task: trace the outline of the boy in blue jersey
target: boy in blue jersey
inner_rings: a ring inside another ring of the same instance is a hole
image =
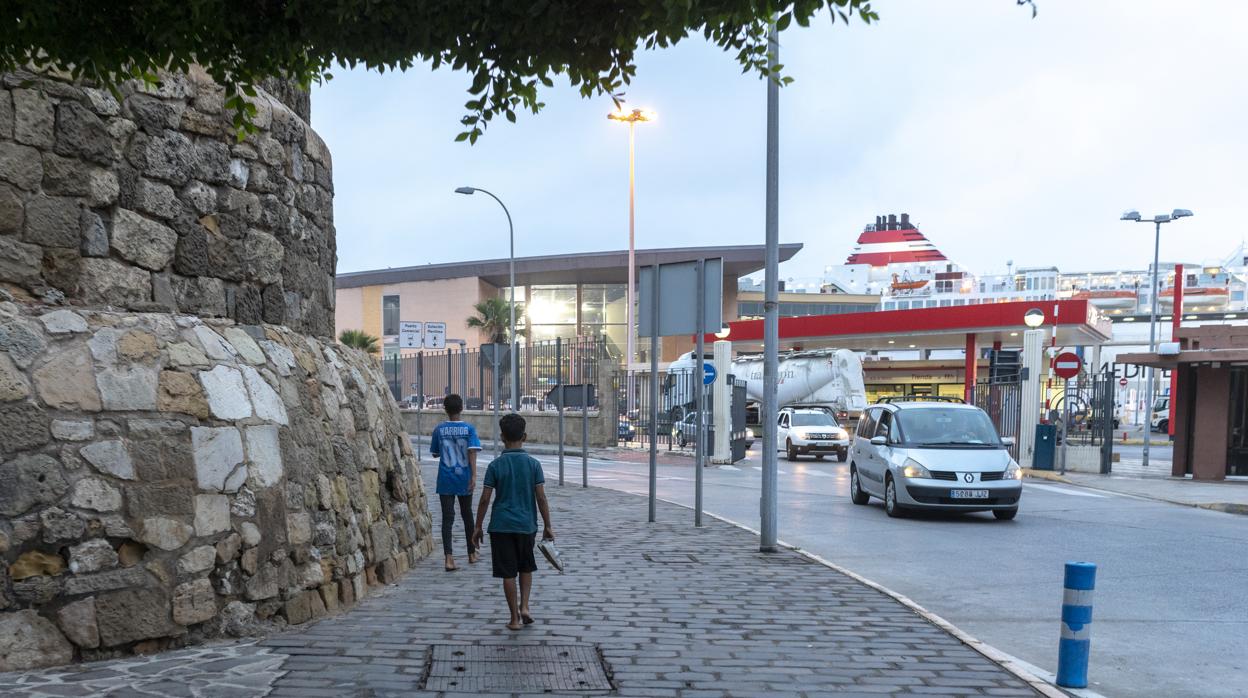
[[[548,503],[544,491],[544,475],[540,463],[523,450],[526,422],[514,412],[500,419],[499,426],[506,450],[488,466],[477,514],[474,543],[479,546],[483,537],[483,528],[492,497],[496,493],[489,526],[491,552],[494,577],[503,579],[503,588],[510,615],[507,627],[513,631],[533,623],[529,605],[533,571],[537,571],[534,553],[538,510],[542,515],[545,539],[554,540]],[[517,596],[516,576],[519,576],[519,592]]]
[[[463,407],[463,401],[460,395],[450,394],[445,397],[444,406],[448,419],[437,426],[432,433],[430,444],[431,455],[439,458],[436,492],[439,497],[442,514],[442,537],[445,559],[445,568],[447,572],[458,570],[453,556],[452,537],[455,503],[458,502],[468,544],[468,563],[477,563],[478,555],[473,535],[472,506],[472,493],[475,485],[477,455],[481,445],[475,427],[459,420]]]

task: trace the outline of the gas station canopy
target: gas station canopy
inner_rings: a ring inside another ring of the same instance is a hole
[[[1044,312],[1044,322],[1039,328],[1051,331],[1057,327],[1056,345],[1067,347],[1098,345],[1110,340],[1113,323],[1086,300],[1016,302],[781,318],[779,322],[780,350],[833,347],[865,351],[878,350],[963,349],[970,335],[975,335],[977,346],[1018,347],[1022,345],[1022,333],[1029,329],[1024,323],[1024,314],[1033,307]],[[728,337],[708,335],[707,342],[725,338],[733,343],[735,351],[762,350],[763,320],[745,320],[730,323]]]

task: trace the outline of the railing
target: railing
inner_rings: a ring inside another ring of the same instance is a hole
[[[383,366],[392,394],[404,406],[438,408],[444,395],[453,393],[462,395],[467,410],[489,410],[497,399],[501,408],[542,410],[554,408],[547,404],[546,395],[558,384],[598,383],[603,361],[616,361],[603,337],[581,337],[517,345],[517,367],[520,401],[517,405],[506,347],[500,352],[496,393],[493,361],[488,351],[455,349],[422,352],[412,355],[384,359]]]

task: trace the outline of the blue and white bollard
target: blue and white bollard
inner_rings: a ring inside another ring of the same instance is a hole
[[[1065,566],[1064,597],[1062,608],[1057,679],[1057,685],[1069,688],[1087,688],[1087,680],[1091,633],[1093,591],[1095,587],[1096,564],[1087,562],[1067,562]]]

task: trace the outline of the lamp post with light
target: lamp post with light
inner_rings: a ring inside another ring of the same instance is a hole
[[[466,186],[455,188],[455,193],[469,195],[479,192],[486,194],[495,200],[503,209],[507,219],[509,228],[509,274],[510,296],[510,340],[509,344],[510,366],[512,377],[512,391],[513,409],[519,409],[519,376],[517,367],[516,334],[515,282],[514,229],[512,219],[506,206],[497,196],[487,190]],[[495,394],[494,399],[495,424],[497,424],[499,396]]]
[[[1192,210],[1175,208],[1170,214],[1159,214],[1150,219],[1142,218],[1137,210],[1129,210],[1122,214],[1119,220],[1141,223],[1153,223],[1155,227],[1155,239],[1150,300],[1149,351],[1153,354],[1156,350],[1156,325],[1159,289],[1159,245],[1161,225],[1178,219],[1193,216]],[[1146,414],[1144,440],[1142,456],[1142,465],[1147,467],[1149,463],[1154,393],[1154,374],[1152,365],[1146,368]],[[1182,313],[1182,307],[1172,309],[1176,313]]]
[[[628,297],[626,312],[627,333],[626,346],[626,369],[635,361],[634,313],[635,293],[635,129],[636,123],[653,121],[657,118],[655,112],[641,109],[634,109],[630,111],[619,111],[607,114],[609,120],[627,123],[629,130],[629,230],[627,291]],[[628,397],[631,409],[632,392],[630,389]]]

